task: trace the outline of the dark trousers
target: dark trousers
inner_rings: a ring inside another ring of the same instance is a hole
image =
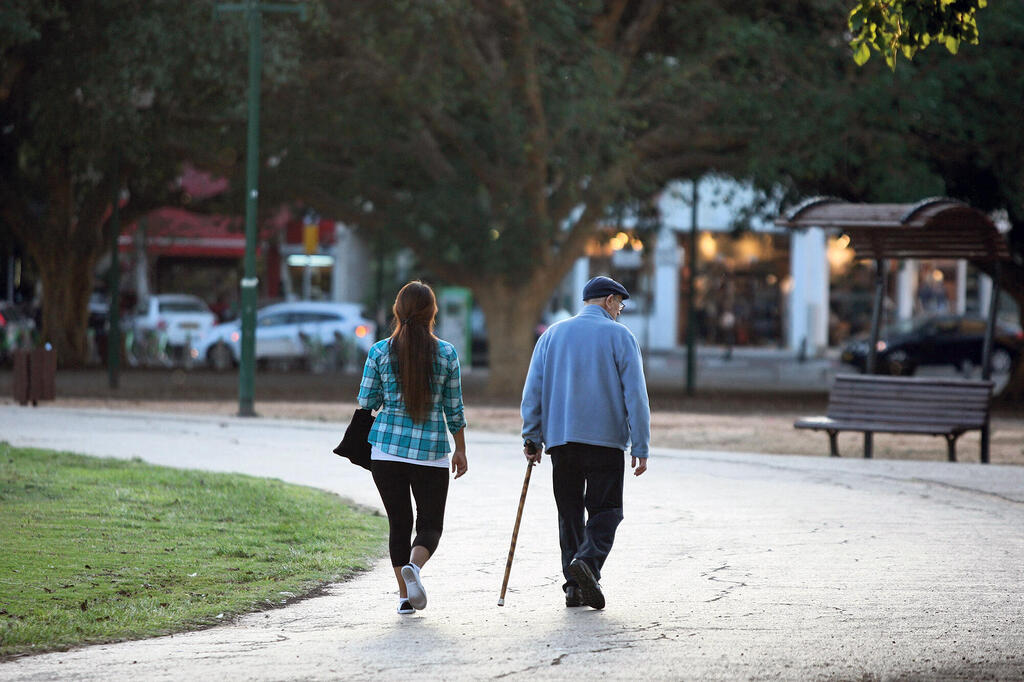
[[[389,552],[393,566],[403,566],[409,563],[412,546],[424,546],[433,556],[441,536],[449,479],[447,468],[374,460],[371,464],[371,472],[385,508],[389,523]],[[410,543],[413,527],[413,513],[410,490],[416,504],[415,524],[416,536]]]
[[[549,450],[553,467],[552,477],[554,493],[558,513],[562,568],[566,582],[562,589],[575,584],[567,569],[574,557],[586,562],[597,578],[612,547],[616,529],[623,518],[622,503],[624,476],[624,454],[622,450],[578,443],[569,443]]]

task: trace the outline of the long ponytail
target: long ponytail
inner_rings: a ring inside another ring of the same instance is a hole
[[[402,287],[397,296],[393,307],[395,329],[391,337],[390,352],[392,366],[400,380],[406,410],[416,423],[422,423],[428,418],[432,404],[431,380],[433,373],[433,364],[437,346],[437,340],[433,333],[437,310],[436,299],[431,287],[415,279]]]

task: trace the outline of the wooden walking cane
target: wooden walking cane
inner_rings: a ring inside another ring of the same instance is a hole
[[[497,605],[503,606],[513,560],[523,510],[530,480],[531,473],[535,462],[528,461],[524,482],[515,522],[500,595]]]

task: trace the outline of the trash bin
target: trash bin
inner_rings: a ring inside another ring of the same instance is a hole
[[[18,350],[14,352],[13,393],[14,400],[22,405],[32,402],[33,406],[37,405],[39,400],[55,400],[56,353],[51,347],[44,347],[30,350]]]

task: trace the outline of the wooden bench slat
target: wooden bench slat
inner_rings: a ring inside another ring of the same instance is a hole
[[[898,429],[914,429],[922,425],[927,425],[931,428],[937,428],[941,430],[952,430],[958,428],[980,428],[984,425],[984,421],[955,420],[939,421],[926,420],[908,421],[888,420],[878,419],[871,415],[851,415],[839,418],[831,417],[832,421],[838,423],[873,423],[879,425],[879,431],[883,428]]]
[[[986,412],[986,406],[982,404],[929,404],[917,402],[903,402],[895,403],[888,401],[864,401],[838,400],[830,403],[827,412],[850,409],[865,409],[875,412],[893,413],[911,415],[923,413],[948,414],[955,414],[963,412]]]
[[[875,425],[878,429],[867,429],[880,431],[888,428],[906,429],[909,431],[926,430],[930,432],[935,431],[943,432],[977,427],[964,423],[923,421],[912,423],[890,422],[873,418],[863,418],[837,419],[826,417],[805,417],[798,420],[804,428],[822,429],[827,428],[840,428],[845,429],[849,425],[855,425],[859,428],[864,425]]]
[[[836,419],[848,418],[852,415],[864,415],[870,417],[875,416],[880,419],[911,422],[916,421],[931,421],[938,422],[951,421],[955,422],[964,421],[976,422],[984,419],[987,413],[984,409],[961,410],[943,410],[897,409],[880,411],[865,405],[856,406],[848,405],[839,407],[834,406],[828,410],[826,416]]]
[[[920,397],[924,399],[958,399],[989,395],[990,391],[989,387],[974,387],[961,389],[945,386],[921,387],[901,387],[884,385],[876,386],[870,386],[863,384],[843,384],[835,387],[831,392],[843,395],[857,395],[869,397],[881,395],[905,397]]]
[[[990,397],[989,392],[980,392],[973,394],[959,394],[947,391],[941,392],[931,395],[923,395],[919,393],[875,393],[856,391],[841,391],[833,392],[832,399],[863,400],[867,401],[882,400],[893,402],[921,402],[931,404],[980,404],[986,402]]]
[[[881,397],[874,399],[844,395],[832,396],[829,404],[878,405],[896,408],[906,408],[912,406],[924,406],[931,409],[952,410],[962,408],[984,408],[988,402],[987,396],[984,400],[960,400],[930,401],[899,399],[894,399],[887,397]]]
[[[930,387],[937,386],[949,386],[955,389],[977,387],[990,387],[994,384],[989,380],[973,380],[950,378],[897,377],[893,376],[856,374],[841,374],[836,376],[836,385],[843,383],[870,385],[872,386],[888,384],[893,386],[908,387],[917,385]]]

